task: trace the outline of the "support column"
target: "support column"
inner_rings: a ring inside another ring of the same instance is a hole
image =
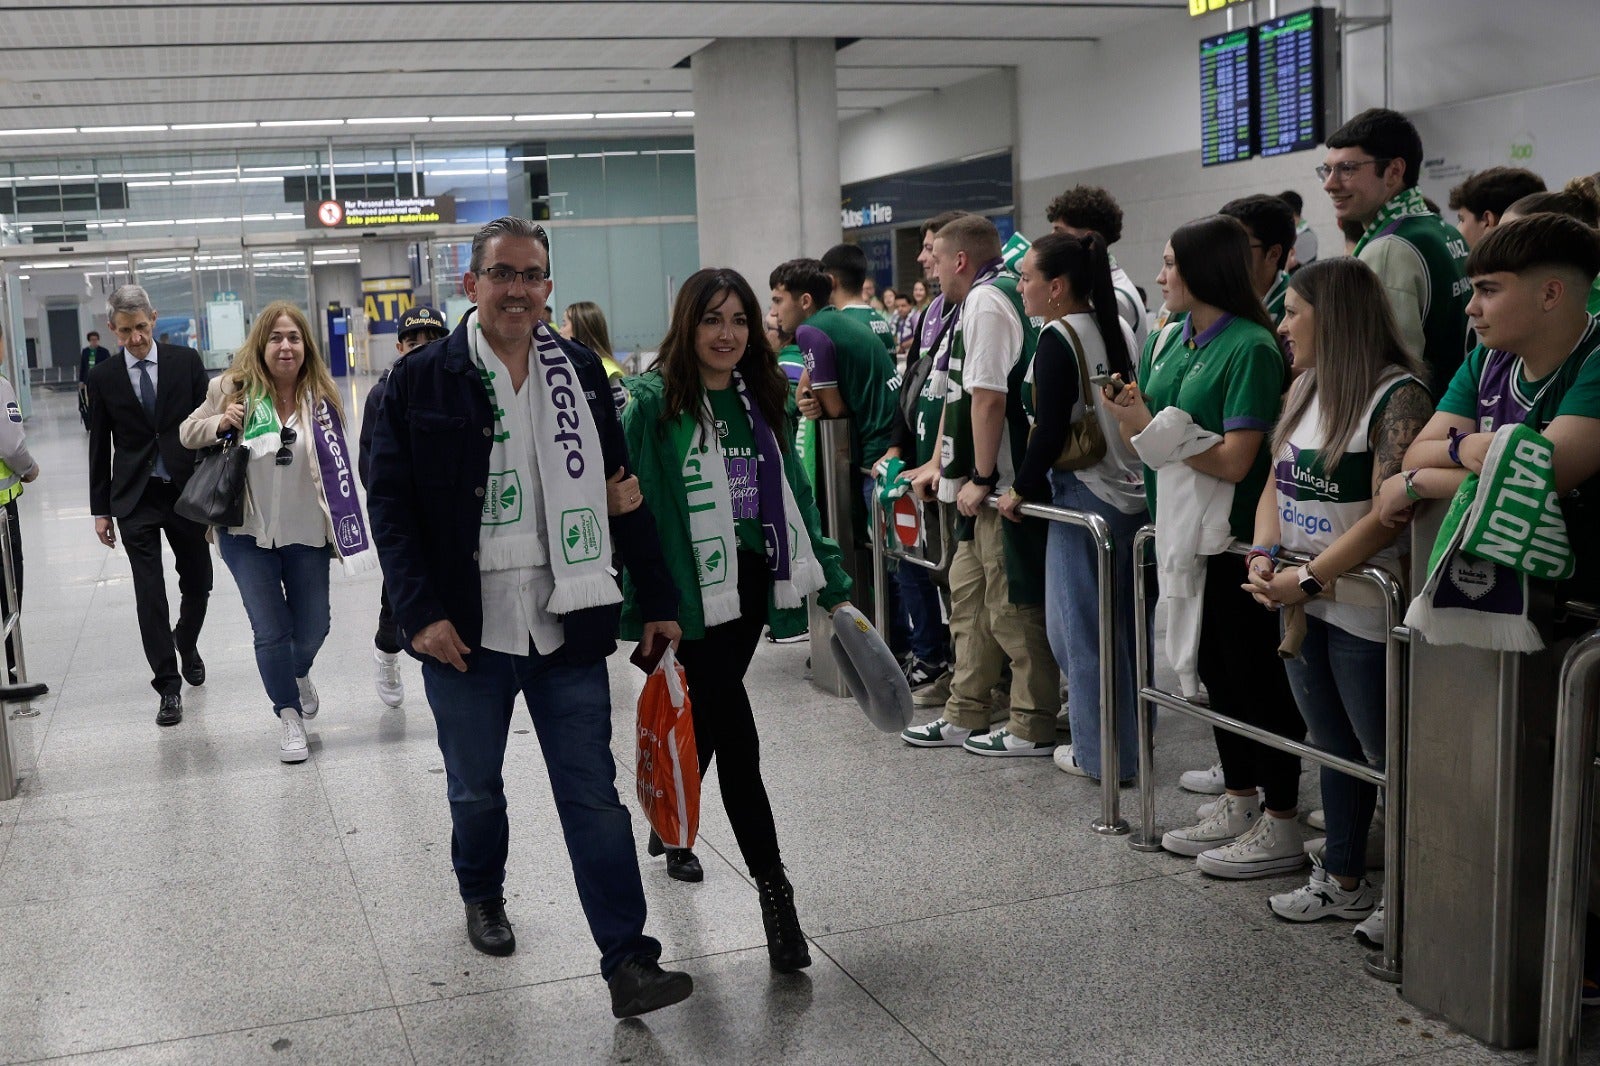
[[[765,304],[768,274],[777,263],[800,256],[818,256],[841,239],[839,162],[835,44],[831,38],[718,40],[692,57],[699,255],[702,266],[730,266],[744,274]]]

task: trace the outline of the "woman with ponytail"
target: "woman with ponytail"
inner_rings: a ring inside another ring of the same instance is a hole
[[[1117,671],[1115,685],[1119,751],[1110,754],[1119,780],[1132,780],[1137,770],[1132,542],[1135,532],[1148,521],[1141,463],[1102,408],[1104,401],[1088,379],[1116,374],[1133,379],[1133,335],[1119,315],[1106,242],[1091,231],[1079,237],[1051,233],[1035,242],[1021,263],[1019,288],[1027,314],[1046,319],[1032,363],[1034,426],[1014,487],[1001,503],[1000,512],[1015,521],[1021,502],[1033,501],[1100,515],[1109,525],[1115,550],[1113,583],[1117,590]],[[1054,762],[1065,772],[1098,780],[1104,771],[1100,740],[1100,672],[1097,558],[1087,529],[1054,521],[1050,524],[1046,573],[1046,625],[1051,647],[1067,678],[1072,742],[1055,749]],[[1086,418],[1100,425],[1104,456],[1091,463],[1071,460],[1063,453]]]

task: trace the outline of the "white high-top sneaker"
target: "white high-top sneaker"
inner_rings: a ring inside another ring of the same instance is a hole
[[[376,665],[375,676],[375,687],[380,700],[389,707],[398,707],[404,699],[404,686],[400,671],[400,653],[387,653],[375,648],[373,657]]]
[[[1256,797],[1240,797],[1224,794],[1217,802],[1211,814],[1194,826],[1171,830],[1164,834],[1162,844],[1164,849],[1179,855],[1196,856],[1208,850],[1229,844],[1246,833],[1261,815],[1261,807]]]

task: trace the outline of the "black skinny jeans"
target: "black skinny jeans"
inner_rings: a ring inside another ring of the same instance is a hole
[[[681,641],[677,654],[687,677],[698,756],[702,779],[716,755],[721,798],[744,860],[753,877],[766,874],[781,861],[772,810],[760,773],[759,739],[744,679],[766,622],[771,577],[764,556],[742,551],[738,553],[740,618],[707,629],[702,639]]]
[[[1262,608],[1241,588],[1246,576],[1241,557],[1229,553],[1208,557],[1196,671],[1207,689],[1212,710],[1302,742],[1308,734],[1276,650],[1280,640],[1278,616]],[[1227,789],[1239,791],[1262,787],[1267,808],[1287,812],[1298,805],[1300,759],[1220,728],[1214,731]]]

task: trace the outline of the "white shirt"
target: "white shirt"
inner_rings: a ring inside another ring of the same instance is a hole
[[[288,465],[278,466],[274,453],[253,455],[246,467],[247,502],[244,524],[229,530],[230,533],[252,536],[259,547],[270,548],[291,545],[323,546],[329,543],[329,519],[325,511],[319,487],[319,472],[315,466],[317,459],[310,433],[303,430],[300,415],[298,411],[287,418],[284,426],[295,431],[295,440],[287,446],[292,459]]]
[[[1021,357],[1024,340],[1023,324],[1008,296],[994,285],[986,284],[974,288],[963,301],[960,325],[962,331],[963,357],[961,373],[962,388],[969,393],[981,390],[1005,394],[1009,392],[1009,377]],[[1004,419],[996,467],[999,478],[995,491],[1003,493],[1013,484],[1015,473],[1011,452],[1009,422]]]
[[[554,591],[554,576],[548,564],[497,570],[480,570],[480,591],[483,619],[481,646],[486,649],[519,656],[527,655],[530,638],[539,655],[551,655],[564,644],[565,635],[562,620],[545,609]],[[513,440],[533,441],[532,402],[536,390],[530,387],[526,379],[502,419]],[[548,537],[538,465],[531,456],[526,463],[519,463],[529,483],[524,486],[524,498],[533,506],[539,543],[545,545]]]

